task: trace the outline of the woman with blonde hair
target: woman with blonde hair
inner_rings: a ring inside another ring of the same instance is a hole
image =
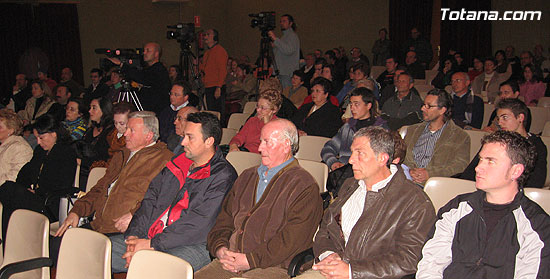
[[[15,181],[20,170],[25,164],[31,160],[33,153],[32,149],[24,138],[20,136],[23,124],[23,122],[15,112],[7,109],[0,109],[0,185],[7,181]]]

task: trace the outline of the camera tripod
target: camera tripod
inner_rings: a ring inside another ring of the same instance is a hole
[[[130,86],[130,82],[122,79],[121,84],[123,85],[123,89],[119,94],[117,102],[119,102],[124,101],[129,103],[133,103],[138,111],[143,111],[143,108],[135,90]]]
[[[268,36],[266,31],[262,31],[262,36],[260,41],[259,64],[258,66],[259,70],[257,76],[258,81],[263,80],[269,78],[269,69],[271,65],[270,52],[271,44],[271,40]],[[264,66],[266,69],[268,70],[264,70]]]

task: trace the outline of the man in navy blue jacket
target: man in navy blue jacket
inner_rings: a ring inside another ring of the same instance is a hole
[[[221,138],[221,128],[218,120],[214,115],[204,112],[200,112],[187,115],[187,121],[182,142],[183,152],[176,155],[152,181],[138,210],[133,217],[125,234],[110,237],[112,244],[112,272],[125,272],[134,254],[139,250],[152,249],[171,254],[184,259],[191,264],[194,270],[198,270],[210,262],[209,252],[206,248],[206,237],[212,227],[219,212],[222,201],[237,177],[236,171],[223,157],[221,151],[217,148]]]

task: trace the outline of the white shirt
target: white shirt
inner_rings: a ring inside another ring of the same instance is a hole
[[[182,108],[187,106],[190,103],[187,101],[181,105],[177,107],[176,107],[171,104],[170,103],[170,107],[171,107],[173,111],[178,111]]]

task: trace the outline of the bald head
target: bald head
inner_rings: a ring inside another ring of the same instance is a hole
[[[144,61],[150,65],[152,65],[158,62],[160,58],[161,54],[161,48],[159,44],[155,42],[150,42],[146,44],[145,44],[143,52]]]
[[[177,115],[174,121],[175,129],[175,133],[180,136],[183,136],[185,127],[187,123],[187,115],[191,114],[192,113],[198,112],[198,109],[194,107],[190,106],[185,106],[187,107],[182,108],[178,111]]]

